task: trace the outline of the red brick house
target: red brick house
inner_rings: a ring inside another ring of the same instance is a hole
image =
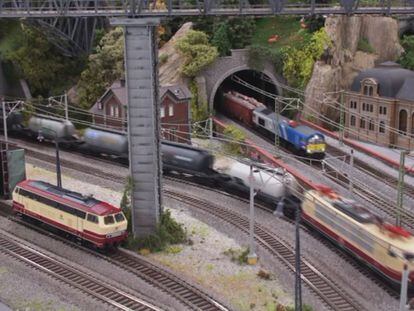
[[[180,84],[175,85],[161,86],[159,92],[161,103],[160,113],[162,132],[162,138],[177,142],[190,143],[190,128],[189,124],[190,120],[190,105],[191,93],[185,85]],[[123,130],[127,129],[126,117],[127,97],[127,93],[124,81],[120,80],[113,83],[98,100],[89,111],[93,114],[93,123],[100,126]]]

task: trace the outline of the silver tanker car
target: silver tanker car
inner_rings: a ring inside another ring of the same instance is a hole
[[[39,135],[45,139],[49,140],[53,140],[57,138],[61,141],[70,141],[74,139],[76,132],[75,128],[72,122],[48,116],[36,115],[38,116],[33,116],[29,119],[28,126],[29,129],[32,133],[32,135]]]
[[[260,190],[258,193],[257,198],[276,207],[277,203],[282,200],[285,201],[296,197],[299,190],[299,186],[296,180],[292,175],[281,168],[268,168],[264,167],[260,168],[255,167],[253,172],[255,189]],[[228,179],[223,184],[224,190],[228,190],[246,194],[245,196],[248,196],[251,181],[250,177],[250,166],[246,164],[227,158],[216,159],[214,166],[214,169],[222,174],[227,175]],[[298,202],[294,199],[295,204]]]

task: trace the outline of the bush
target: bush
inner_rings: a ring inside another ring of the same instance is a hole
[[[399,63],[405,68],[410,70],[414,70],[414,35],[410,35],[408,36],[404,36],[401,42],[402,45],[405,51],[400,57],[398,60],[398,64]]]
[[[189,77],[194,77],[199,72],[214,61],[217,58],[218,54],[217,48],[209,44],[208,37],[204,32],[191,30],[182,38],[177,41],[175,46],[181,54],[185,57],[185,61],[183,66],[181,69],[182,73]]]
[[[256,44],[249,47],[248,52],[248,61],[249,67],[258,71],[262,71],[264,69],[264,65],[265,61],[270,61],[275,67],[275,71],[281,75],[283,71],[283,54],[281,50]]]
[[[159,57],[159,64],[161,65],[165,64],[168,60],[168,55],[166,54],[161,54]]]
[[[361,38],[358,43],[357,48],[359,50],[363,52],[370,53],[375,53],[375,50],[370,44],[366,38]]]
[[[198,89],[195,80],[190,81],[190,90],[192,95],[191,102],[191,110],[192,120],[193,122],[197,122],[205,120],[209,117],[208,106],[207,102],[200,103],[198,99]]]
[[[241,154],[243,150],[242,145],[245,139],[245,135],[240,129],[233,125],[228,125],[225,129],[223,133],[229,141],[227,142],[225,147],[227,151],[228,152],[232,154]]]
[[[152,234],[145,237],[141,237],[135,238],[131,236],[128,238],[127,247],[134,250],[144,249],[148,249],[152,252],[162,251],[167,249],[174,250],[179,253],[178,248],[169,248],[171,244],[175,244],[184,243],[187,239],[187,234],[185,230],[182,225],[176,222],[171,216],[171,213],[168,209],[161,214],[160,222],[157,226],[155,234]]]
[[[323,28],[312,34],[310,41],[303,47],[299,49],[299,48],[288,47],[283,50],[284,54],[284,65],[283,72],[290,85],[297,87],[304,88],[308,82],[312,74],[313,66],[315,61],[320,58],[324,51],[333,45],[330,39]]]
[[[248,260],[249,249],[247,248],[237,249],[239,250],[230,248],[224,252],[224,255],[229,256],[232,262],[236,262],[241,265],[244,264],[246,264]]]
[[[127,228],[129,235],[126,245],[127,247],[135,250],[142,249],[148,249],[153,252],[156,251],[160,251],[165,249],[172,244],[184,243],[187,239],[187,235],[182,225],[178,223],[172,218],[169,210],[164,211],[161,215],[159,224],[157,226],[155,234],[144,237],[134,238],[132,234],[132,226],[131,195],[133,182],[131,177],[128,177],[125,187],[122,199],[121,200],[120,206],[126,217],[128,222],[128,228]],[[178,251],[178,248],[172,248],[170,250]]]

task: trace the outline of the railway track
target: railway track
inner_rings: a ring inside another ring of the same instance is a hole
[[[349,310],[364,310],[365,308],[349,295],[345,289],[337,284],[327,276],[321,272],[309,261],[305,259],[301,263],[301,267],[302,279],[309,288],[320,297],[325,304],[334,310],[348,311]],[[177,200],[186,204],[190,204],[194,207],[210,214],[229,223],[247,233],[249,232],[249,220],[245,217],[237,214],[229,210],[189,196],[171,191],[165,189],[165,194],[171,198]],[[276,257],[293,273],[295,272],[295,253],[293,248],[286,242],[269,232],[271,231],[260,225],[255,224],[255,239],[261,246]]]
[[[0,235],[0,248],[3,253],[51,276],[101,301],[121,310],[136,310],[143,311],[152,310],[161,311],[162,309],[148,302],[144,299],[118,289],[114,286],[76,269],[60,260],[53,258],[46,254],[32,248],[15,239],[9,237],[5,235]]]
[[[302,263],[303,278],[305,282],[314,292],[320,296],[325,303],[335,310],[362,310],[363,308],[345,294],[344,290],[321,273],[309,262]],[[278,258],[292,271],[294,271],[294,253],[289,245],[284,242],[280,242],[265,231],[259,230],[258,242],[266,249]],[[120,184],[124,181],[118,177],[115,177],[110,174],[101,171],[92,167],[75,163],[82,172],[103,178],[109,179]],[[355,267],[356,265],[354,258],[344,258],[344,253],[335,247],[334,251]],[[366,276],[374,282],[378,284],[378,279],[371,274],[367,273],[368,269],[360,267]],[[40,158],[38,153],[31,154],[45,161],[50,161],[55,157],[41,154]],[[244,220],[244,230],[241,224],[233,224],[237,227],[245,231],[249,224]],[[248,201],[223,192],[224,194],[237,199],[246,203]],[[62,163],[71,167],[72,162],[67,161]],[[269,212],[269,208],[260,205],[259,207]],[[210,213],[211,206],[203,209]],[[176,180],[178,179],[171,177],[167,179]],[[196,200],[196,199],[188,197],[189,200]],[[187,180],[185,182],[195,185]],[[178,182],[183,182],[181,178]],[[230,220],[233,216],[229,215]],[[228,222],[234,222],[233,219]],[[180,193],[176,195],[182,196]],[[170,192],[168,195],[172,195]]]
[[[7,216],[11,220],[46,236],[52,236],[56,239],[73,248],[79,249],[91,255],[106,261],[135,275],[149,284],[161,290],[178,301],[187,306],[192,310],[213,311],[225,311],[229,309],[218,301],[193,285],[181,279],[172,273],[156,265],[141,257],[134,256],[121,249],[114,253],[102,254],[80,245],[72,241],[46,230],[41,227],[32,224],[17,217],[11,216],[3,212],[3,216]],[[4,203],[0,203],[1,207],[9,208]]]
[[[397,209],[396,202],[384,196],[381,196],[369,189],[361,182],[353,180],[354,193],[373,204],[377,208],[392,218],[395,218],[396,210]],[[361,161],[358,161],[356,167],[361,170],[382,181],[384,179],[386,184],[392,186],[389,181],[393,179],[390,175],[386,179],[384,174],[374,168],[368,171],[369,166],[365,163],[362,162],[363,167],[359,167]],[[414,212],[403,208],[400,212],[401,222],[404,226],[414,232]],[[338,183],[338,180],[342,181],[342,186],[348,187],[350,181],[348,176],[333,173],[329,175]],[[404,193],[414,200],[414,188],[410,185],[406,184]],[[335,154],[342,156],[348,156],[344,153],[337,150]],[[394,189],[399,181],[395,180],[394,179]]]
[[[391,218],[395,218],[396,210],[396,202],[367,188],[363,183],[353,182],[355,194],[367,201],[383,212]],[[382,182],[397,191],[398,184],[398,180],[392,176],[388,175],[360,160],[354,158],[354,168]],[[403,208],[400,212],[401,222],[406,228],[414,232],[414,212]],[[349,182],[348,176],[343,175],[339,176],[336,173],[332,172],[325,175],[336,183],[338,183],[345,188],[348,188]],[[341,150],[331,146],[327,145],[327,153],[335,157],[345,157],[349,158],[349,155],[345,153]],[[258,135],[264,141],[272,144],[273,142],[268,138],[261,135],[256,131],[249,128],[239,122],[232,120],[235,123],[246,130]],[[405,182],[404,194],[414,201],[414,187],[406,183]],[[301,162],[308,164],[315,168],[322,170],[321,160],[315,160],[311,161],[302,159]],[[283,152],[290,153],[290,151],[283,147],[279,147]],[[306,188],[307,188],[307,185],[301,185]]]
[[[383,172],[356,158],[354,158],[354,167],[360,171],[374,178],[378,179],[385,184],[395,189],[399,188],[398,187],[398,179]],[[349,158],[349,154],[347,154],[341,150],[331,146],[328,146],[327,151],[334,156],[346,157]],[[414,187],[406,182],[404,188],[404,194],[414,200]]]

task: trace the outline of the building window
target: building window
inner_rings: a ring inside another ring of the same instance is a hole
[[[370,118],[369,125],[369,129],[370,131],[374,131],[375,127],[374,126],[373,120],[371,119]]]
[[[351,101],[350,104],[350,108],[353,109],[357,109],[357,102],[355,101]]]
[[[170,104],[169,107],[169,116],[173,116],[174,114],[174,108],[173,104]]]
[[[103,109],[103,105],[102,102],[99,101],[98,104],[98,110],[102,110]]]
[[[360,122],[360,128],[363,128],[364,130],[365,126],[365,118],[363,117],[361,117]]]
[[[412,114],[411,125],[411,137],[414,137],[414,113]]]
[[[386,115],[387,113],[387,107],[381,106],[379,108],[379,114]]]
[[[370,112],[373,112],[373,104],[370,104]]]
[[[356,117],[352,115],[350,119],[350,124],[351,126],[355,126],[356,122]]]
[[[385,123],[384,121],[380,121],[379,126],[379,132],[381,133],[385,133]]]
[[[114,108],[114,115],[112,115],[116,118],[119,118],[119,107],[117,106],[112,107]]]
[[[371,85],[369,88],[369,96],[372,96],[373,94],[373,88]]]
[[[399,112],[399,130],[400,134],[406,135],[407,129],[407,111],[403,109]]]
[[[112,116],[114,116],[114,106],[110,106],[110,111],[109,115]]]
[[[165,117],[165,107],[161,107],[160,113],[160,117],[163,118]]]
[[[366,85],[364,85],[363,91],[364,89],[363,93],[364,95],[368,95],[368,86]]]

